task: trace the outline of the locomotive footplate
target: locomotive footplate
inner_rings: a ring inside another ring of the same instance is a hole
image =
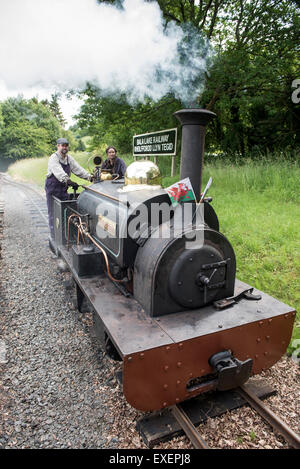
[[[291,337],[293,325],[296,313],[293,308],[260,291],[255,290],[262,298],[256,301],[241,300],[228,309],[218,310],[212,305],[197,309],[156,317],[151,317],[146,314],[139,303],[132,297],[125,297],[104,274],[86,278],[79,277],[72,266],[72,253],[63,246],[59,246],[59,253],[67,263],[78,286],[93,307],[95,321],[100,329],[111,342],[123,362],[123,392],[127,401],[135,408],[144,411],[159,410],[175,404],[218,387],[218,377],[213,363],[209,363],[210,358],[226,350],[235,360],[246,363],[243,373],[250,372],[249,364],[252,359],[251,375],[255,375],[275,364],[285,352]],[[250,286],[236,279],[234,295],[237,295]],[[238,374],[236,369],[233,374]]]

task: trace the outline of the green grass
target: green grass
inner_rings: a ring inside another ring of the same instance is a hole
[[[48,157],[42,158],[23,159],[18,161],[9,166],[8,170],[8,174],[14,178],[19,181],[26,181],[34,184],[40,187],[43,187],[47,171]]]
[[[284,161],[280,163],[269,163],[250,162],[246,165],[218,164],[207,164],[203,176],[203,187],[210,176],[214,179],[208,195],[213,197],[212,204],[218,216],[220,224],[220,230],[229,240],[234,248],[237,260],[237,278],[267,293],[281,301],[295,308],[298,312],[289,351],[293,351],[292,343],[294,339],[300,338],[300,291],[299,287],[300,269],[300,191],[299,187],[300,173],[300,167],[294,164]]]
[[[227,237],[234,248],[237,260],[237,277],[241,280],[293,307],[298,311],[292,339],[289,349],[290,354],[293,350],[292,343],[294,339],[300,339],[300,290],[299,286],[300,270],[300,194],[299,184],[300,178],[300,166],[294,162],[287,160],[277,160],[269,161],[248,161],[244,164],[235,164],[222,161],[206,163],[203,175],[203,188],[211,175],[213,182],[208,195],[214,198],[212,204],[219,218],[221,232]],[[48,158],[30,160],[22,160],[12,165],[9,170],[9,174],[20,179],[28,180],[43,188]],[[160,157],[159,164],[162,169],[164,188],[179,180],[179,173],[171,179],[170,175],[170,158]],[[88,154],[83,152],[75,155],[76,161],[87,169]],[[133,160],[132,156],[121,156],[128,165]],[[82,183],[81,179],[72,176],[72,179]]]

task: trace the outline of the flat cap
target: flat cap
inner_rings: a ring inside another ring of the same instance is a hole
[[[57,144],[69,144],[69,141],[65,138],[60,138],[57,140]]]

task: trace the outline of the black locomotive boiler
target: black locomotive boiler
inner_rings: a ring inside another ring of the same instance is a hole
[[[97,181],[83,190],[77,199],[62,201],[54,198],[55,246],[59,255],[65,260],[75,280],[79,310],[84,296],[92,306],[95,329],[98,337],[109,356],[122,361],[123,392],[128,402],[137,409],[144,411],[159,410],[213,389],[226,390],[241,385],[251,376],[269,368],[278,361],[285,352],[290,340],[296,312],[292,308],[262,292],[253,292],[251,287],[236,279],[236,263],[234,251],[229,241],[219,230],[218,219],[207,197],[201,203],[189,202],[173,207],[168,194],[160,185],[159,169],[150,161],[132,163],[127,169],[125,180],[101,179],[101,173],[97,167]],[[174,113],[182,125],[181,179],[189,177],[198,201],[200,197],[205,134],[205,127],[215,115],[211,112],[199,109],[187,109]]]

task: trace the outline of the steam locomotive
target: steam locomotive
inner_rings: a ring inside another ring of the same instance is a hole
[[[112,358],[122,361],[123,392],[128,402],[137,409],[144,411],[159,410],[213,389],[224,390],[234,388],[246,382],[250,376],[267,369],[277,362],[285,352],[291,337],[295,314],[294,309],[261,292],[253,292],[253,288],[236,279],[236,263],[234,251],[228,239],[220,232],[218,219],[208,197],[201,196],[201,186],[205,133],[206,126],[216,114],[203,109],[184,109],[174,113],[182,126],[181,179],[189,177],[197,200],[172,206],[169,195],[161,186],[161,178],[159,168],[149,160],[133,162],[127,169],[124,180],[102,174],[99,157],[95,159],[95,182],[72,200],[64,201],[54,198],[55,237],[51,247],[65,260],[75,281],[78,310],[85,297],[92,307],[95,331],[103,347]]]

